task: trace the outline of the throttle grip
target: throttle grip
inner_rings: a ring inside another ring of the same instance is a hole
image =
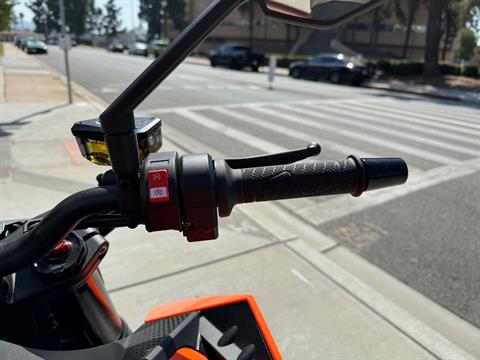
[[[361,159],[355,156],[350,156],[343,160],[313,161],[298,162],[293,164],[239,169],[229,167],[225,161],[215,161],[217,200],[220,217],[228,216],[235,204],[255,202],[338,194],[351,194],[358,197],[365,191],[403,184],[408,178],[408,169],[406,163],[400,158],[385,158]]]
[[[325,195],[340,194],[356,192],[355,189],[360,176],[357,173],[357,167],[353,159],[347,157],[347,159],[332,161],[310,161],[278,166],[274,166],[242,169],[243,182],[244,188],[244,200],[246,203],[259,201],[265,201]]]

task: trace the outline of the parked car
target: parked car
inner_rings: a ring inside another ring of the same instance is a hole
[[[170,44],[170,40],[166,38],[162,39],[159,39],[153,40],[148,44],[147,49],[147,54],[149,55],[153,55],[154,57],[158,57]]]
[[[311,59],[304,61],[297,61],[290,64],[289,69],[289,75],[295,78],[303,78],[317,80],[326,80],[336,84],[347,83],[358,87],[368,80],[373,76],[373,72],[357,59],[340,54],[334,53],[325,53],[317,55]]]
[[[121,53],[123,53],[125,49],[125,45],[120,42],[116,41],[114,41],[109,44],[107,49],[112,52]]]
[[[251,48],[229,44],[226,44],[213,51],[210,55],[210,62],[212,67],[223,66],[238,70],[248,67],[254,71],[258,71],[259,67],[266,64],[266,57],[262,54],[254,53]]]
[[[29,36],[25,36],[27,37],[22,37],[20,41],[19,48],[24,51],[26,51],[26,46],[28,41],[32,41],[36,40],[35,37]]]
[[[59,43],[59,37],[56,35],[52,35],[47,38],[47,44],[50,45],[58,45]]]
[[[29,54],[47,54],[48,52],[48,48],[44,41],[38,40],[28,40],[26,43],[25,47],[25,51]]]
[[[31,36],[27,35],[16,35],[13,40],[14,45],[21,49],[22,45],[22,42],[27,39],[32,38]]]
[[[128,52],[131,55],[135,55],[148,56],[147,48],[147,44],[142,42],[134,42],[129,45]]]

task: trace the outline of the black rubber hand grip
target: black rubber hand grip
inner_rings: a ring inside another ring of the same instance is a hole
[[[365,183],[365,177],[362,167],[357,165],[355,159],[351,158],[333,161],[310,161],[291,164],[287,165],[242,169],[244,194],[244,202],[267,201],[303,197],[350,193],[357,193],[359,182]],[[360,192],[365,189],[365,184]]]

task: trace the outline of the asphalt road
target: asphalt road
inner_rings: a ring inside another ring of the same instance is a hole
[[[184,63],[140,108],[141,112],[160,116],[165,123],[165,134],[172,142],[180,144],[186,140],[199,142],[211,151],[236,157],[302,147],[312,139],[323,145],[322,158],[342,158],[352,153],[362,156],[401,156],[409,163],[411,175],[406,186],[366,194],[360,199],[344,196],[281,202],[283,206],[299,217],[445,307],[474,324],[480,327],[480,221],[480,109],[456,103],[358,88],[277,77],[274,91],[267,90],[267,76],[263,75]],[[152,59],[109,53],[96,49],[76,48],[71,53],[72,79],[106,101],[111,101]],[[49,54],[38,58],[57,70],[63,71],[63,56],[57,48],[51,48]]]

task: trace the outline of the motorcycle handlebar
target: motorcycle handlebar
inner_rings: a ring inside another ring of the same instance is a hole
[[[230,169],[226,166],[217,166],[217,191],[219,211],[221,216],[228,216],[235,204],[245,203],[338,194],[351,194],[358,197],[365,191],[399,185],[405,183],[408,177],[408,169],[404,160],[397,158],[359,158],[355,156],[351,156],[342,160],[314,161],[306,161],[287,165],[234,169]]]
[[[118,208],[118,204],[119,190],[117,186],[105,186],[84,190],[72,195],[61,202],[44,216],[38,224],[32,225],[32,220],[27,223],[0,242],[0,277],[19,271],[19,270],[32,264],[55,247],[57,243],[66,237],[75,227],[79,222],[91,215],[103,212],[114,211]]]
[[[236,204],[314,196],[350,193],[354,196],[359,196],[365,191],[397,185],[404,183],[408,176],[408,167],[402,159],[394,158],[362,159],[352,156],[342,160],[330,161],[311,161],[299,162],[287,165],[242,168],[238,169],[230,167],[227,160],[214,160],[207,154],[184,155],[177,168],[174,161],[146,161],[146,164],[160,164],[171,163],[170,186],[170,199],[165,203],[151,202],[149,198],[150,191],[148,181],[143,180],[143,215],[138,213],[138,220],[146,225],[148,231],[170,230],[174,229],[183,230],[189,241],[213,239],[217,236],[217,214],[224,217],[229,215]],[[0,241],[0,277],[17,271],[33,263],[47,253],[73,230],[78,223],[89,216],[105,212],[121,210],[121,191],[118,185],[111,184],[77,193],[64,200],[33,226],[26,224]]]

